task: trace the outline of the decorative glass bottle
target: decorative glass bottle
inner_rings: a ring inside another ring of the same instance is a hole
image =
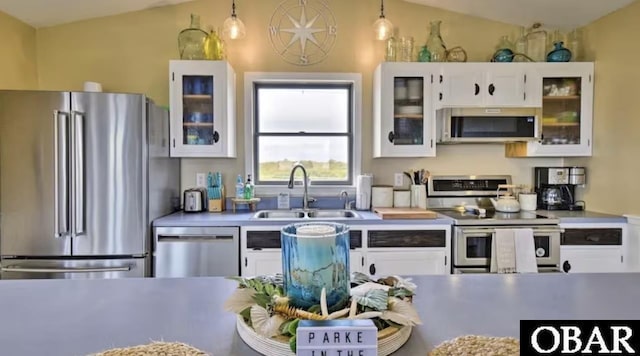
[[[205,42],[205,53],[206,59],[211,60],[220,60],[225,59],[224,44],[223,40],[218,35],[215,30],[211,29],[210,28],[210,32]]]
[[[554,49],[548,53],[547,58],[547,62],[569,62],[571,58],[571,51],[563,47],[563,42],[559,41],[554,43]]]
[[[392,62],[397,60],[397,43],[396,39],[393,36],[386,40],[385,57],[385,61],[387,61]]]
[[[530,29],[527,35],[527,55],[532,59],[537,62],[544,62],[546,58],[547,51],[546,46],[547,39],[547,35],[546,31],[542,29],[540,23],[535,23]]]
[[[206,59],[205,50],[205,42],[208,37],[208,34],[200,28],[200,19],[199,15],[192,14],[190,27],[181,31],[178,37],[178,41],[180,57],[181,59],[196,60],[201,60]]]
[[[350,283],[349,244],[350,236],[349,227],[343,224],[327,222],[320,222],[316,223],[298,223],[284,226],[281,231],[281,237],[284,291],[293,306],[306,309],[312,306],[321,304],[321,298],[322,290],[325,289],[327,306],[330,312],[338,310],[347,306],[350,294]]]
[[[495,62],[512,62],[514,57],[513,44],[509,40],[507,35],[501,37],[499,44],[496,47],[496,51],[493,56],[492,61]]]
[[[524,27],[520,27],[520,34],[515,43],[514,48],[515,54],[526,55],[527,53],[527,43],[526,32]],[[514,57],[514,61],[519,62],[523,62],[527,60],[522,56],[517,56],[517,55]]]
[[[445,44],[440,34],[440,29],[441,21],[438,20],[430,22],[430,34],[427,40],[426,46],[430,53],[431,54],[430,58],[431,62],[445,62],[447,53]]]

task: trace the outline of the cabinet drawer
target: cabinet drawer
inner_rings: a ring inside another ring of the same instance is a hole
[[[400,230],[388,231],[380,230],[378,231],[372,230],[368,232],[368,247],[372,248],[401,247],[446,247],[446,242],[445,240],[446,234],[444,230]]]
[[[277,248],[281,248],[280,231],[247,231],[247,248],[250,249]],[[353,249],[362,247],[362,232],[358,230],[350,230],[350,248]]]
[[[606,228],[598,229],[591,228],[589,229],[566,229],[564,233],[561,236],[561,245],[622,245],[622,229],[618,228]]]

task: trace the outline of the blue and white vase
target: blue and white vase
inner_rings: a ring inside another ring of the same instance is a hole
[[[322,288],[325,288],[328,308],[330,312],[342,309],[348,305],[350,293],[349,248],[350,233],[348,225],[326,222],[318,222],[316,223],[299,223],[287,225],[281,229],[281,237],[284,291],[293,306],[306,309],[314,305],[320,305]]]
[[[554,49],[547,54],[547,62],[570,62],[572,54],[570,50],[564,47],[563,46],[563,41],[554,42]]]

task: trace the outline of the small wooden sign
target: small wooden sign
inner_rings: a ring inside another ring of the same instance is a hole
[[[364,319],[362,320],[331,320],[323,321],[301,320],[297,329],[297,346],[296,355],[301,356],[377,356],[377,329],[372,320]]]

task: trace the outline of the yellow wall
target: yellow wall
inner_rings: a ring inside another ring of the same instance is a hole
[[[195,172],[218,170],[224,172],[226,185],[233,185],[235,174],[244,172],[244,135],[243,72],[275,72],[298,71],[325,72],[357,72],[363,75],[362,111],[363,147],[363,172],[373,172],[376,183],[393,183],[393,173],[412,168],[426,168],[434,174],[485,174],[512,173],[516,182],[531,183],[533,165],[560,165],[560,159],[505,159],[503,145],[471,145],[438,147],[438,157],[419,159],[372,159],[372,72],[383,56],[383,43],[373,41],[372,24],[379,14],[379,2],[370,0],[328,0],[329,5],[336,18],[339,33],[335,44],[327,59],[319,64],[303,67],[287,64],[273,51],[267,36],[268,23],[280,0],[248,0],[238,3],[237,13],[247,26],[247,36],[244,40],[227,43],[228,58],[237,73],[238,83],[237,159],[182,159],[182,187],[195,184]],[[168,60],[178,58],[177,33],[188,25],[190,12],[200,14],[202,24],[220,26],[230,12],[230,1],[199,0],[183,4],[68,24],[38,30],[38,65],[40,86],[44,89],[80,89],[84,81],[100,81],[106,91],[145,92],[163,106],[168,104]],[[426,42],[429,20],[443,20],[442,35],[449,48],[460,44],[465,48],[471,61],[487,61],[502,34],[516,35],[517,28],[513,26],[410,3],[400,0],[385,1],[386,15],[400,29],[400,35],[412,35],[418,45]]]
[[[37,89],[36,47],[36,31],[35,29],[0,11],[0,89]]]
[[[640,196],[640,163],[640,72],[637,61],[640,56],[640,47],[637,43],[637,38],[640,33],[640,2],[636,2],[583,28],[587,60],[595,60],[594,107],[594,140],[593,157],[567,161],[572,164],[587,166],[587,185],[584,191],[584,198],[590,210],[622,214],[640,214],[640,205],[636,202]]]

